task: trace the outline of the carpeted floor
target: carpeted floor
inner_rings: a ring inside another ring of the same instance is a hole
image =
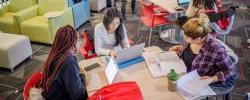
[[[232,100],[242,100],[245,93],[250,91],[250,47],[249,49],[250,44],[246,42],[250,35],[250,9],[236,9],[236,15],[235,22],[232,30],[228,36],[227,34],[226,42],[237,54],[239,57],[239,62],[237,66],[240,74],[236,84],[235,88],[232,92]],[[45,60],[51,47],[50,45],[40,44],[36,43],[32,43],[33,56],[29,58],[19,65],[18,65],[13,73],[9,71],[4,69],[0,69],[0,100],[4,99],[5,100],[21,100],[23,99],[22,95],[23,87],[28,77],[32,74],[37,71],[42,71],[42,67],[41,67]],[[132,15],[130,8],[130,0],[129,1],[127,11],[127,16],[126,14],[127,19],[125,23],[127,30],[129,34],[128,35],[131,39],[135,41],[139,35],[136,35],[138,27],[139,21],[138,15]],[[80,27],[80,28],[76,30],[80,33],[84,30],[88,28],[93,28],[96,24],[101,22],[105,9],[99,13],[92,13],[91,20]],[[151,45],[155,45],[160,47],[166,51],[172,45],[165,42],[160,39],[158,33],[158,27],[153,32],[152,40]],[[236,0],[232,2],[232,0],[223,0],[224,6],[233,5],[244,5],[248,8],[250,5],[250,0]],[[138,42],[147,41],[149,31],[146,27],[142,27],[140,33],[144,35],[144,39]],[[77,56],[78,61],[82,60],[84,59],[79,53]],[[82,38],[79,38],[79,43],[82,44]],[[118,8],[120,5],[118,2]],[[240,7],[243,8],[245,7]]]

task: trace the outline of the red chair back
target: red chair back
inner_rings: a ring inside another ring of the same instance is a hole
[[[89,59],[92,58],[97,57],[96,53],[94,52],[93,52],[95,48],[94,49],[94,45],[90,39],[90,38],[87,32],[83,32],[82,36],[84,40],[84,44],[81,46],[80,51],[82,55],[83,55],[85,59]],[[92,52],[90,55],[89,52]]]
[[[24,100],[28,100],[29,94],[29,90],[36,85],[42,80],[42,76],[43,76],[41,72],[37,72],[35,73],[29,78],[24,87],[23,96]]]
[[[152,17],[155,12],[154,11],[154,6],[150,4],[144,4],[143,2],[142,6],[142,10],[141,15],[142,16]]]
[[[155,6],[153,5],[146,4],[142,4],[142,12],[140,18],[141,22],[145,23],[143,24],[145,25],[152,28],[153,27],[166,24],[170,22],[168,20],[166,17],[167,13],[163,12],[156,12],[154,9]]]

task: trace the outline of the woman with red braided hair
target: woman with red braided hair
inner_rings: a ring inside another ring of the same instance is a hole
[[[74,55],[77,49],[76,50],[77,38],[77,34],[73,27],[69,25],[65,25],[67,26],[62,27],[57,31],[54,42],[53,42],[51,50],[44,65],[43,77],[40,86],[43,90],[43,94],[42,92],[43,97],[47,100],[86,100],[88,97],[85,84],[84,74],[80,74],[80,69],[75,56]]]

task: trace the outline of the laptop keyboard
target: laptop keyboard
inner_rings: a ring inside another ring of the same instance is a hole
[[[101,82],[100,77],[98,73],[91,73],[90,75],[89,73],[90,80],[89,84],[90,82],[89,86],[90,85],[92,89],[99,89],[101,86]]]

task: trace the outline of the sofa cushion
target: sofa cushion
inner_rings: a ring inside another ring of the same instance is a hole
[[[10,11],[13,12],[17,12],[29,7],[31,7],[31,6],[36,4],[36,0],[10,0]]]
[[[49,31],[48,19],[42,16],[38,16],[34,17],[28,20],[22,22],[21,25],[21,29],[22,33],[28,36],[31,40],[32,41],[41,42],[45,43],[43,42],[49,42],[50,38]]]
[[[53,11],[59,11],[63,10],[68,7],[68,1],[66,0],[38,0],[39,10],[39,15],[43,15],[48,12]],[[54,6],[51,6],[52,5]]]
[[[0,17],[0,30],[4,32],[14,32],[15,34],[16,30],[15,32],[14,20],[13,19],[14,13],[10,12],[6,13],[1,16]]]

